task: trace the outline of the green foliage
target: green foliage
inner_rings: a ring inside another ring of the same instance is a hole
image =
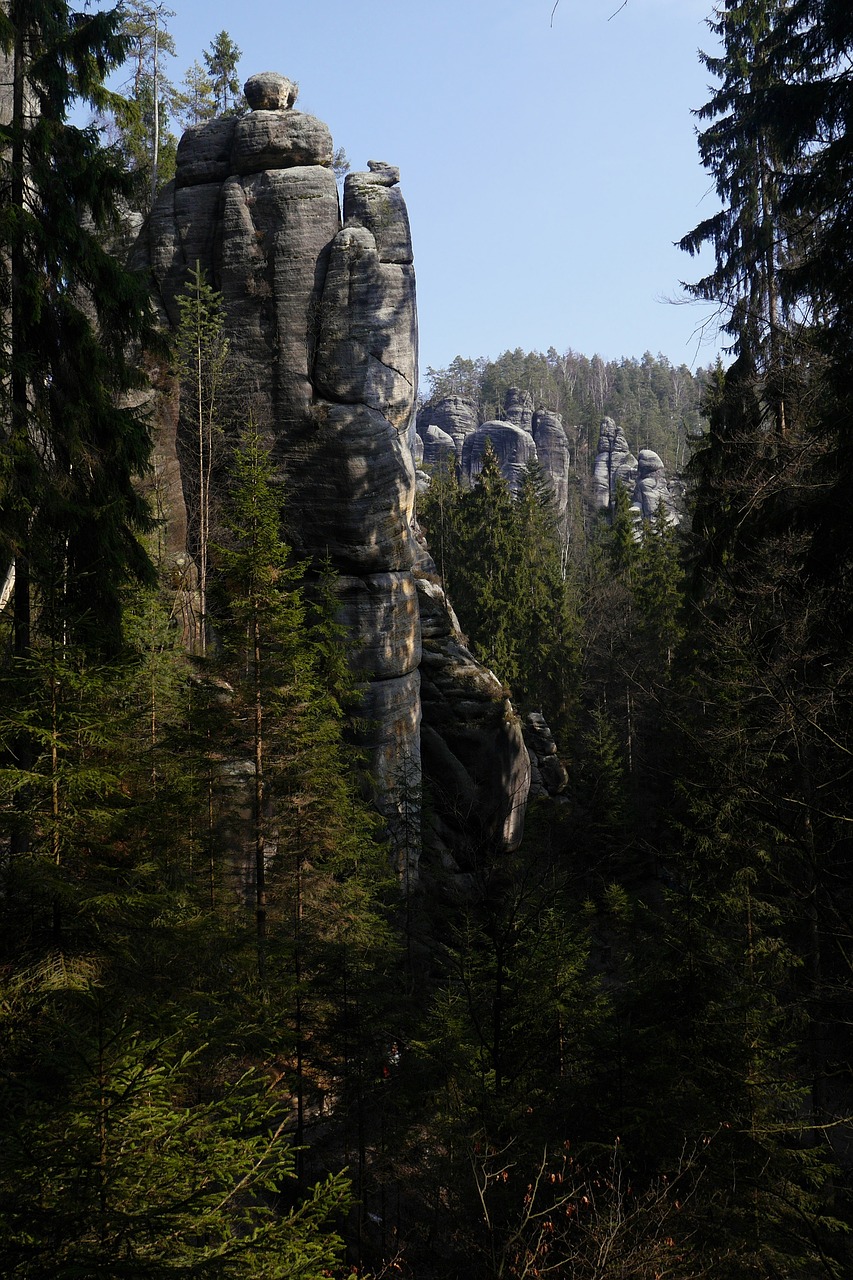
[[[178,300],[179,322],[175,338],[175,362],[181,393],[181,415],[179,447],[184,465],[184,489],[189,527],[187,544],[198,566],[199,612],[197,646],[202,655],[206,654],[208,637],[207,606],[209,551],[212,527],[216,524],[213,477],[222,470],[231,381],[228,357],[230,344],[225,332],[225,316],[221,297],[208,283],[197,261]]]
[[[134,177],[134,205],[144,211],[149,210],[159,190],[174,176],[178,141],[169,129],[169,118],[176,108],[177,92],[166,71],[166,59],[175,56],[174,41],[168,29],[168,21],[176,15],[159,0],[125,0],[120,7],[122,27],[132,74],[123,86],[130,96],[114,113],[119,145],[126,165]]]
[[[217,115],[234,114],[238,109],[238,95],[240,95],[240,85],[237,68],[242,53],[228,33],[222,29],[211,42],[208,50],[203,53],[204,62],[211,82]]]
[[[217,110],[213,81],[196,60],[188,70],[181,84],[181,89],[176,96],[174,106],[177,115],[185,129],[205,122],[215,117]]]
[[[348,1190],[343,1177],[327,1178],[292,1210],[280,1208],[281,1191],[294,1174],[294,1153],[284,1133],[281,1104],[264,1073],[235,1069],[212,1084],[205,1077],[203,1044],[194,1020],[167,1037],[136,1031],[110,1010],[105,984],[96,964],[81,962],[24,971],[4,981],[0,1009],[3,1051],[0,1055],[0,1094],[7,1118],[0,1144],[0,1264],[6,1277],[138,1276],[321,1277],[334,1265],[341,1245],[328,1220],[347,1208]]]
[[[0,363],[7,392],[2,428],[4,465],[0,471],[0,541],[7,556],[17,560],[16,647],[21,657],[30,643],[30,600],[42,607],[43,628],[69,632],[73,642],[104,649],[116,644],[122,582],[150,570],[136,536],[149,524],[146,505],[132,479],[147,468],[150,446],[149,425],[127,405],[127,395],[145,382],[127,355],[133,344],[153,340],[146,288],[103,249],[102,236],[119,226],[119,206],[130,187],[111,154],[100,148],[97,130],[71,127],[65,118],[75,96],[102,110],[114,100],[103,84],[105,75],[120,62],[124,48],[117,12],[73,15],[66,5],[11,6],[0,31],[16,72],[12,118],[0,129],[10,193],[0,212],[0,240],[6,285],[6,333]],[[37,117],[24,110],[23,83],[41,102]]]

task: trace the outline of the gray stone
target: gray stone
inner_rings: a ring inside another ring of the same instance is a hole
[[[381,261],[372,232],[361,225],[348,225],[332,243],[319,314],[319,331],[313,380],[320,395],[353,404],[363,404],[382,412],[397,429],[407,429],[411,418],[416,382],[417,333],[413,268]]]
[[[453,441],[457,452],[457,459],[461,464],[463,443],[466,437],[477,429],[478,421],[476,406],[472,401],[464,397],[455,395],[440,399],[427,405],[417,413],[417,431],[423,438],[429,426],[434,425],[449,435]]]
[[[529,392],[511,386],[506,392],[502,419],[519,427],[528,432],[532,430],[533,406],[533,399]]]
[[[367,754],[376,807],[385,819],[403,890],[411,888],[417,879],[420,848],[420,820],[422,765],[421,758],[421,727],[420,674],[415,670],[399,678],[372,681],[363,687],[362,715],[366,725],[358,741]]]
[[[493,420],[482,425],[473,433],[465,438],[462,457],[462,473],[469,483],[474,483],[482,467],[487,440],[491,442],[502,472],[512,492],[517,492],[521,485],[527,463],[538,455],[532,435],[520,427],[507,422]]]
[[[627,489],[629,496],[633,494],[638,472],[637,460],[631,452],[623,432],[610,417],[605,417],[601,423],[593,476],[593,501],[597,508],[608,508],[617,485],[620,481]]]
[[[414,262],[409,221],[405,204],[399,187],[386,182],[387,173],[350,173],[345,177],[343,210],[345,224],[355,223],[370,230],[373,235],[380,262],[408,265]]]
[[[244,95],[251,110],[261,110],[282,111],[292,108],[298,96],[298,84],[276,72],[267,71],[255,74],[246,81],[244,87]]]
[[[484,841],[489,847],[515,848],[520,843],[530,779],[530,767],[520,724],[498,679],[475,660],[463,642],[456,620],[439,585],[427,579],[416,579],[421,608],[423,646],[421,691],[425,772],[445,823],[458,832],[458,839],[472,843],[475,852]]]
[[[266,404],[281,460],[285,460],[289,433],[304,430],[315,394],[312,376],[317,318],[330,244],[340,225],[336,184],[332,171],[317,165],[291,169],[272,170],[244,179],[230,178],[223,191],[219,265],[217,273],[226,307],[234,361],[251,373],[251,382]]]
[[[220,117],[213,120],[192,126],[185,131],[180,140],[177,150],[175,181],[177,187],[224,181],[231,172],[231,156],[233,139],[237,121],[235,117]]]
[[[359,576],[338,576],[335,589],[340,602],[340,617],[353,641],[353,666],[356,672],[372,680],[393,678],[408,674],[419,666],[421,655],[420,619],[417,592],[410,572]]]
[[[295,88],[286,78],[265,72],[245,85],[253,114],[191,129],[180,146],[179,179],[161,194],[137,243],[134,262],[152,272],[156,304],[175,325],[177,295],[197,261],[223,297],[233,369],[287,488],[287,523],[299,554],[329,559],[341,575],[338,591],[354,666],[364,678],[365,747],[402,878],[407,884],[416,871],[422,684],[432,719],[424,732],[459,805],[471,801],[467,829],[456,814],[435,816],[443,831],[467,841],[486,839],[495,847],[518,841],[530,769],[518,722],[500,682],[467,651],[414,521],[415,476],[413,418],[417,371],[417,330],[410,230],[395,167],[378,161],[346,181],[346,227],[341,226],[330,134],[319,121],[291,110]],[[194,564],[186,552],[186,513],[177,482],[179,401],[171,374],[164,368],[158,388],[157,470],[174,492],[169,541],[190,636],[196,590]],[[440,407],[431,443],[450,455],[477,426],[474,406],[455,396]],[[414,564],[431,577],[414,586]]]
[[[531,763],[531,796],[555,798],[562,795],[569,781],[569,775],[557,753],[557,747],[549,726],[540,712],[531,712],[526,716],[523,728],[524,737]]]
[[[638,453],[638,474],[633,496],[633,502],[640,510],[643,518],[647,520],[653,519],[660,505],[665,504],[668,522],[673,525],[677,525],[679,521],[674,505],[663,462],[657,453],[651,450],[643,449]]]
[[[368,160],[369,175],[364,175],[367,180],[387,186],[392,186],[400,181],[400,169],[383,161]]]
[[[569,449],[560,414],[539,409],[532,417],[532,433],[539,461],[552,486],[557,514],[561,517],[567,509],[569,489]]]
[[[455,466],[456,461],[456,449],[452,437],[438,426],[430,425],[418,439],[421,443],[423,454],[424,465],[433,468],[439,467],[451,460]]]
[[[256,110],[238,120],[234,129],[230,172],[243,176],[259,173],[263,171],[317,165],[327,167],[331,165],[333,150],[332,138],[327,126],[312,116],[292,111]]]
[[[330,556],[336,569],[349,575],[410,571],[414,554],[411,524],[414,496],[414,467],[406,439],[379,410],[356,404],[338,404],[317,400],[312,409],[310,426],[302,433],[291,433],[286,454],[291,513],[305,545]]]

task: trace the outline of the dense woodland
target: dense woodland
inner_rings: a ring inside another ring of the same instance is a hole
[[[853,13],[847,0],[723,0],[712,18],[721,52],[706,62],[716,86],[699,119],[701,157],[715,181],[722,211],[684,236],[688,253],[710,243],[717,265],[690,290],[719,304],[731,359],[698,380],[665,362],[514,353],[430,372],[432,392],[475,395],[488,417],[507,383],[527,387],[589,443],[600,413],[616,414],[632,442],[687,470],[691,517],[675,533],[662,512],[637,542],[624,490],[605,515],[591,512],[579,461],[569,520],[560,527],[535,468],[514,498],[489,457],[474,488],[461,490],[452,471],[434,475],[418,515],[473,650],[505,680],[518,708],[544,712],[571,776],[563,801],[532,804],[521,849],[468,848],[464,892],[425,847],[423,888],[401,894],[349,733],[359,708],[336,622],[331,574],[309,574],[283,538],[288,508],[248,404],[229,394],[217,294],[199,277],[189,281],[175,341],[153,331],[144,288],[108,251],[125,212],[156,187],[166,96],[150,59],[125,101],[104,86],[150,40],[153,8],[75,14],[60,0],[7,0],[0,36],[12,73],[11,118],[2,125],[0,518],[0,1273],[11,1278],[414,1276],[444,1280],[555,1275],[576,1280],[845,1280],[853,1270],[851,654],[853,575],[847,436],[853,416]],[[195,549],[205,640],[188,653],[174,583],[163,574],[157,508],[139,486],[151,453],[148,423],[133,407],[151,361],[171,361],[201,427]],[[67,120],[81,103],[125,130],[121,138]],[[217,88],[213,111],[235,109],[224,56]]]

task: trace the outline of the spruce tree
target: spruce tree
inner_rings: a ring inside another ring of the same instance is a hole
[[[221,468],[229,391],[229,343],[225,333],[225,316],[221,297],[208,283],[197,261],[182,292],[178,297],[179,324],[175,337],[175,356],[181,391],[181,451],[185,461],[185,488],[190,526],[189,544],[197,562],[199,613],[195,646],[202,657],[207,653],[207,615],[208,575],[212,523],[214,519],[214,477]]]
[[[511,685],[518,676],[518,641],[523,603],[518,587],[518,571],[520,547],[516,507],[491,443],[487,440],[481,470],[472,488],[464,493],[460,499],[456,564],[451,576],[453,587],[452,602],[479,658],[495,671],[500,679]]]
[[[175,87],[166,71],[166,59],[175,56],[174,40],[168,29],[168,21],[176,15],[160,0],[125,0],[121,7],[122,28],[127,44],[131,75],[125,86],[130,96],[115,114],[119,130],[120,144],[127,163],[135,178],[135,192],[138,208],[149,211],[159,190],[174,174],[178,141],[169,130],[169,116],[176,108],[178,96]]]
[[[237,69],[241,55],[241,51],[227,32],[223,29],[216,36],[203,56],[206,68],[212,84],[217,113],[221,115],[232,114],[238,109],[238,96],[240,92],[240,84]]]
[[[68,629],[75,642],[103,649],[117,643],[122,582],[149,570],[137,536],[149,520],[144,501],[132,481],[147,467],[150,444],[147,424],[122,398],[143,381],[127,354],[134,342],[153,341],[146,289],[103,249],[99,235],[117,224],[117,201],[128,194],[128,180],[100,145],[97,130],[69,125],[67,115],[75,100],[106,110],[113,101],[104,77],[122,61],[125,45],[118,12],[76,14],[64,3],[45,0],[38,4],[11,3],[0,17],[0,36],[14,68],[13,116],[0,130],[10,197],[0,213],[0,240],[7,333],[0,359],[8,394],[4,419],[3,519],[0,534],[7,553],[16,560],[15,652],[24,656],[32,642],[31,601],[50,606],[47,627]]]

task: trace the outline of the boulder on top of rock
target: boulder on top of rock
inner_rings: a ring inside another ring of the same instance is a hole
[[[244,85],[244,94],[251,110],[286,110],[292,108],[298,96],[298,84],[277,72],[266,71],[251,76]]]
[[[354,222],[373,233],[380,262],[409,266],[413,261],[413,253],[408,215],[400,188],[394,183],[377,180],[377,173],[347,173],[344,184],[344,220],[347,225]]]
[[[391,165],[384,161],[368,160],[368,173],[361,176],[367,181],[378,185],[393,186],[399,183],[400,177],[399,167]]]

